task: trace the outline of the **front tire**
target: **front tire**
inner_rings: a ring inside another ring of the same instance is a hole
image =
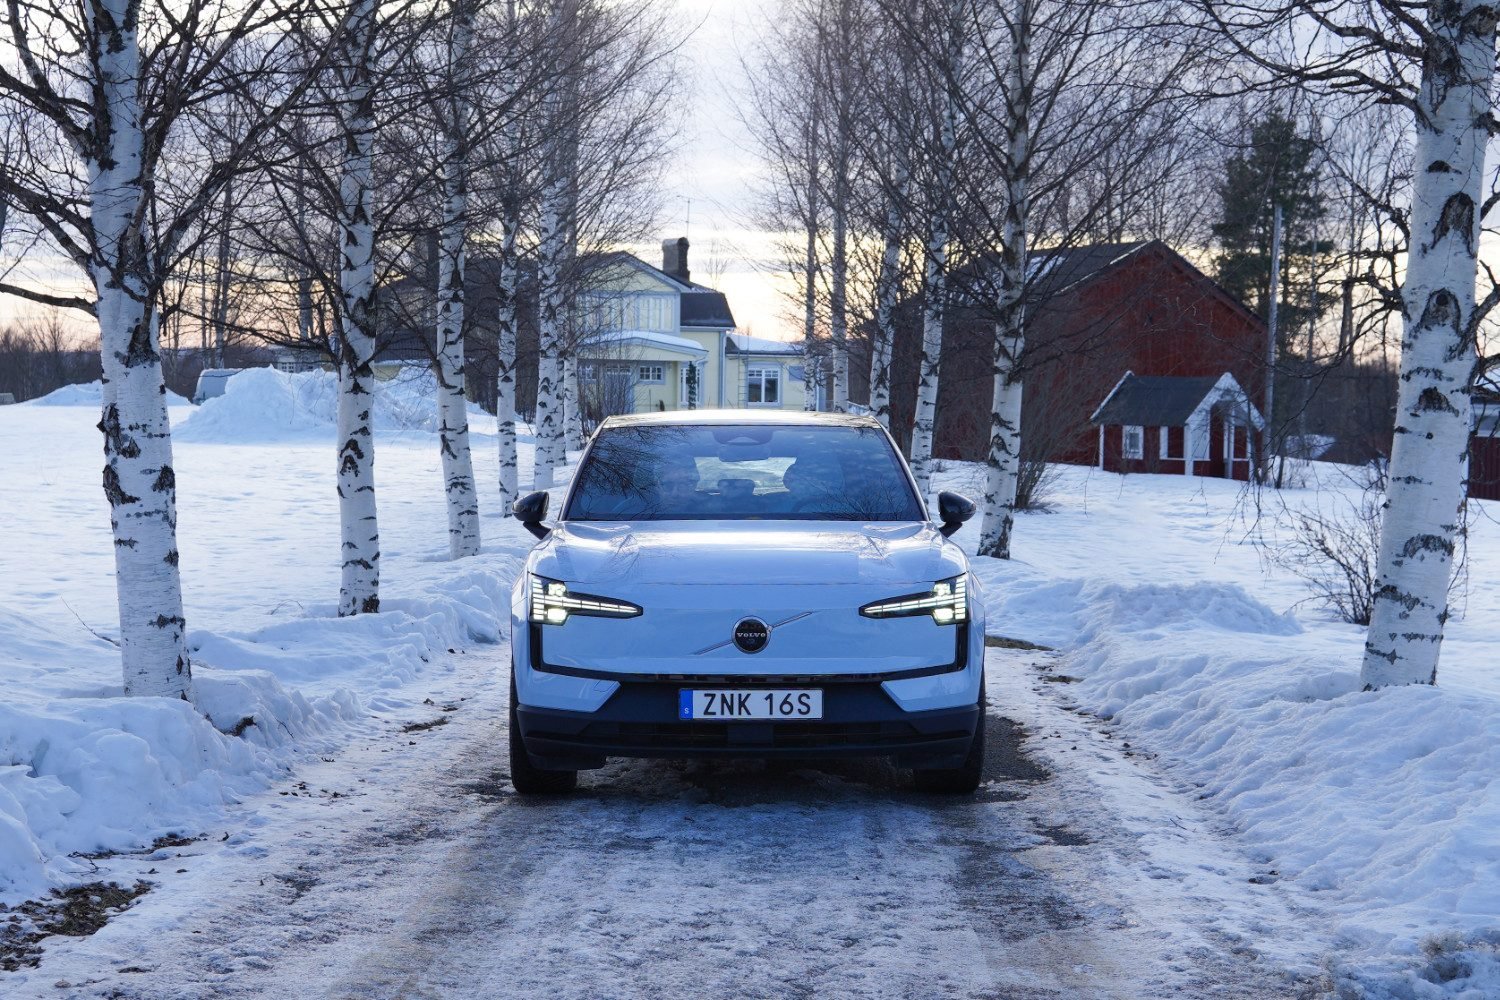
[[[574,789],[577,784],[577,770],[547,770],[536,767],[525,748],[518,721],[516,685],[513,672],[510,683],[509,728],[509,756],[511,781],[519,795],[551,795],[565,793]]]
[[[978,789],[983,777],[987,708],[987,701],[982,683],[979,701],[979,711],[975,732],[968,751],[962,763],[957,768],[929,769],[913,769],[914,786],[918,792],[941,794],[972,794]]]

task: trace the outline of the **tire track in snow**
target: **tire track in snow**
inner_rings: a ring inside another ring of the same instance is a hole
[[[1049,775],[1015,747],[1019,725],[992,719],[990,782],[972,801],[935,798],[908,792],[899,773],[880,761],[807,766],[621,760],[585,776],[579,794],[555,799],[518,799],[505,780],[503,648],[472,659],[451,681],[454,691],[481,692],[409,753],[366,756],[381,763],[365,800],[291,818],[293,834],[253,867],[224,858],[216,877],[198,877],[191,921],[152,916],[150,901],[39,971],[38,988],[71,974],[72,996],[423,998],[472,997],[997,997],[1009,1000],[1290,995],[1277,975],[1214,941],[1132,912],[1131,889],[1107,884],[1121,866],[1143,863],[1112,828],[1116,816],[1085,773]],[[992,657],[990,692],[998,713],[1019,695],[999,672],[1027,661]],[[149,963],[152,976],[122,972]]]

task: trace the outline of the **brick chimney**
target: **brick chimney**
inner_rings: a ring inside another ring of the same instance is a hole
[[[685,237],[664,240],[662,244],[663,256],[663,271],[683,281],[690,281],[690,271],[688,265],[689,240]]]

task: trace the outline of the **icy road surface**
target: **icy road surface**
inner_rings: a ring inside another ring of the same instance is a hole
[[[1069,713],[1047,655],[992,649],[988,660],[991,712],[989,782],[972,800],[913,794],[897,771],[874,761],[811,767],[625,760],[586,775],[579,793],[558,799],[519,799],[506,780],[504,646],[458,657],[430,712],[448,723],[407,733],[396,722],[337,759],[303,769],[271,810],[187,848],[137,859],[111,858],[111,876],[123,881],[152,867],[163,884],[89,940],[50,940],[42,966],[9,983],[7,996],[432,998],[439,997],[716,997],[1279,998],[1319,995],[1314,960],[1275,943],[1309,939],[1313,914],[1291,912],[1274,880],[1217,836],[1189,790],[1170,788],[1108,729]]]

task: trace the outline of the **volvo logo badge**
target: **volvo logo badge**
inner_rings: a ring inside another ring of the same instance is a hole
[[[748,653],[756,653],[764,649],[770,639],[771,627],[759,619],[753,618],[745,618],[738,622],[734,628],[733,637],[734,644],[742,651]]]

